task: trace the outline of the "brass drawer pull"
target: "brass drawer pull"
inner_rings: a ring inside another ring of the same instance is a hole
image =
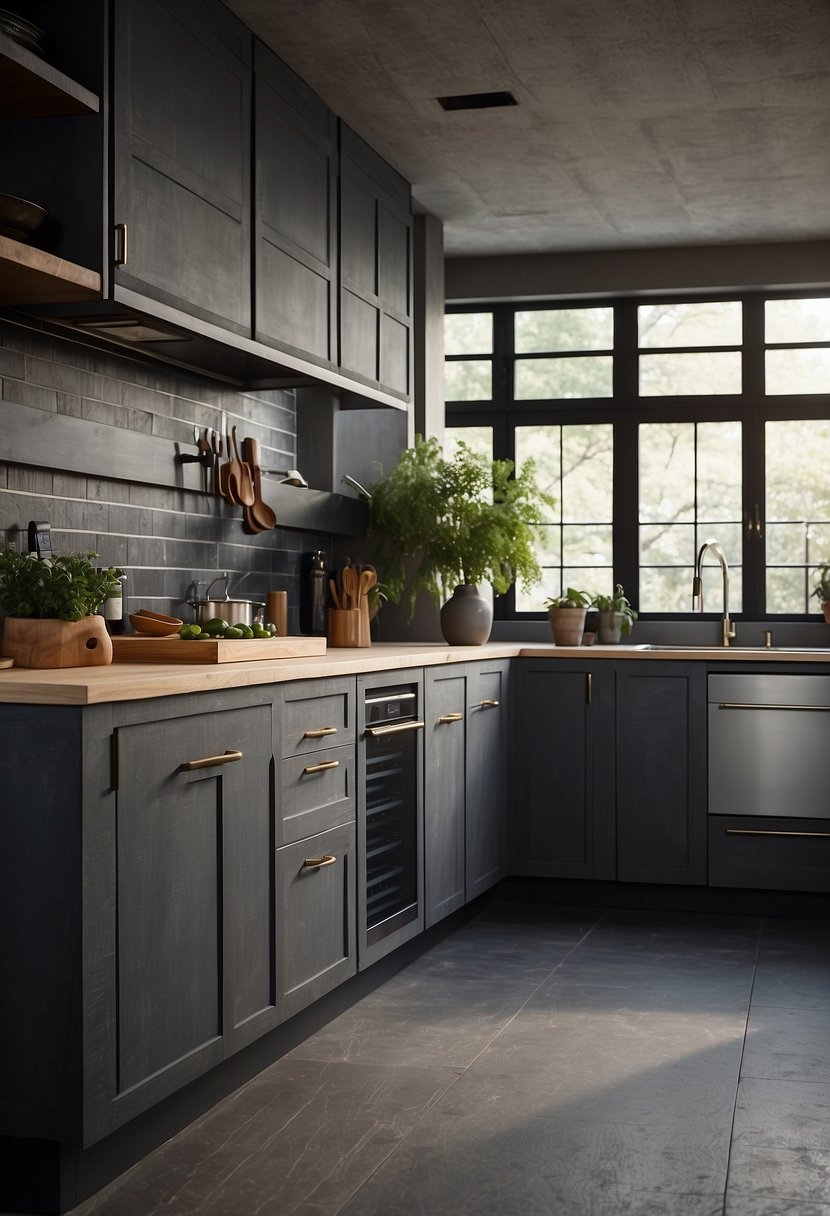
[[[440,716],[437,720],[438,724],[454,723],[452,722],[462,721],[464,716],[462,712],[452,712]]]
[[[302,738],[314,739],[324,737],[338,733],[338,728],[333,726],[328,726],[326,727],[305,731]]]
[[[306,767],[302,770],[303,775],[311,775],[338,768],[340,765],[340,760],[330,760]]]
[[[318,869],[335,863],[337,859],[334,855],[327,854],[319,857],[306,858],[303,863],[305,868],[314,869]]]
[[[781,830],[741,829],[731,829],[727,828],[724,833],[728,836],[752,836],[761,837],[765,836],[776,837],[809,838],[815,838],[830,839],[830,832],[789,831]]]
[[[392,734],[420,730],[424,729],[425,725],[423,721],[409,721],[400,723],[375,727],[369,727],[365,728],[364,735],[370,738],[381,737]]]
[[[500,701],[497,699],[484,699],[478,704],[477,708],[494,708],[500,706]]]
[[[183,771],[191,771],[213,766],[235,762],[240,760],[244,757],[242,751],[233,749],[227,749],[223,754],[211,756],[185,762],[181,764],[180,769]]]

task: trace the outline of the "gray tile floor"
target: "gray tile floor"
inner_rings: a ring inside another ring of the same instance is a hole
[[[830,927],[814,922],[494,904],[83,1205],[72,1216],[335,1216],[830,1216]]]

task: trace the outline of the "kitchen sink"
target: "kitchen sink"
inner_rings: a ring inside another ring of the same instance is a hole
[[[635,644],[629,649],[641,651],[674,652],[696,650],[709,650],[721,653],[750,653],[767,654],[771,653],[786,654],[830,654],[830,647],[799,647],[795,646],[769,647],[759,646],[755,647],[737,646],[727,648],[714,644]]]

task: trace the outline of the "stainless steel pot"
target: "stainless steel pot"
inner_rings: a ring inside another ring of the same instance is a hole
[[[190,601],[194,614],[195,623],[202,625],[215,618],[220,618],[226,621],[229,625],[242,624],[251,625],[264,608],[264,603],[248,600],[224,599],[201,599]]]

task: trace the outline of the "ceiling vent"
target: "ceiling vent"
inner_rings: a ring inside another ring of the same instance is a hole
[[[519,103],[510,91],[499,91],[497,92],[490,92],[448,96],[436,98],[445,111],[468,110],[514,106]]]

